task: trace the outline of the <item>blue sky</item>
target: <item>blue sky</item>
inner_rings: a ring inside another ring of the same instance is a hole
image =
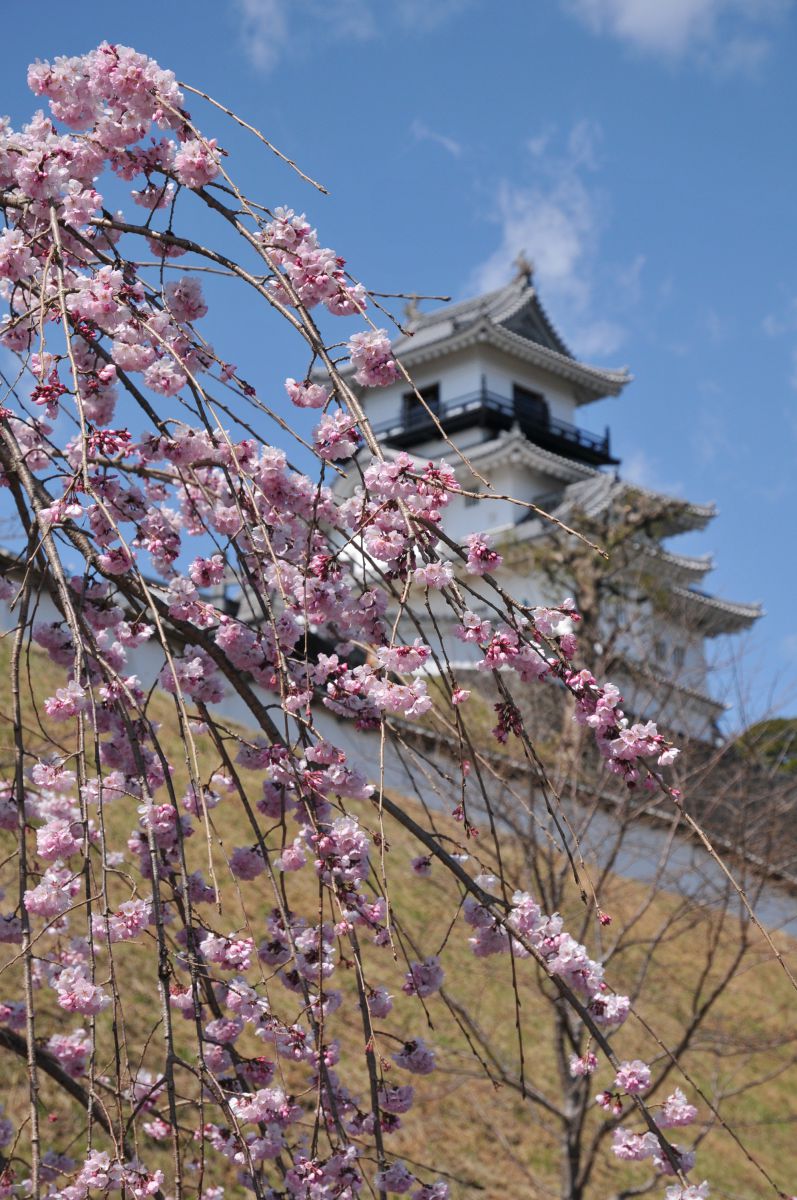
[[[328,198],[315,193],[269,155],[196,102],[191,111],[208,135],[218,134],[252,195],[272,206],[282,203],[307,212],[325,242],[345,253],[352,271],[376,290],[445,293],[459,298],[508,279],[513,259],[522,248],[535,260],[541,295],[555,323],[576,352],[597,363],[629,366],[636,379],[622,397],[581,410],[583,423],[599,430],[608,422],[625,475],[647,486],[719,505],[720,515],[706,532],[677,540],[679,549],[716,554],[711,590],[730,598],[762,601],[767,612],[745,654],[752,710],[797,711],[797,621],[794,602],[797,421],[797,152],[795,148],[797,13],[793,0],[350,0],[239,0],[169,4],[140,0],[135,5],[25,6],[6,24],[1,50],[0,110],[19,123],[36,107],[25,85],[25,67],[33,58],[85,52],[104,38],[133,45],[243,114],[330,189]],[[242,313],[217,313],[211,338],[270,397],[280,397],[284,375],[303,372],[305,359],[279,334],[270,340]]]

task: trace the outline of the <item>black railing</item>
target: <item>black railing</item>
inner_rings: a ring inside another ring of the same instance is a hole
[[[548,414],[538,401],[522,398],[508,399],[483,389],[446,402],[430,404],[431,413],[418,403],[408,407],[394,419],[374,426],[374,433],[384,441],[395,446],[406,447],[434,437],[437,430],[437,421],[448,436],[475,425],[495,431],[508,430],[516,423],[534,445],[596,465],[617,463],[611,455],[608,428],[603,436],[582,429]]]

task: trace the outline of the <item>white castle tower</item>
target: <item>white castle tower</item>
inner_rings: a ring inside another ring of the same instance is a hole
[[[627,627],[622,678],[615,678],[635,716],[658,715],[673,728],[711,739],[725,704],[710,694],[705,639],[744,630],[762,614],[759,605],[732,603],[709,595],[698,588],[712,564],[711,558],[678,555],[662,547],[661,539],[706,526],[715,514],[713,505],[691,504],[622,482],[607,432],[597,435],[578,426],[578,409],[602,398],[619,395],[631,378],[626,369],[612,370],[581,363],[571,353],[546,314],[535,287],[531,266],[521,257],[514,280],[501,289],[424,315],[410,305],[406,334],[394,341],[395,354],[414,380],[424,405],[403,380],[383,388],[358,389],[363,406],[387,458],[406,451],[420,464],[445,457],[465,490],[485,490],[446,440],[446,437],[491,486],[496,498],[455,497],[444,513],[444,530],[458,542],[473,532],[486,532],[505,560],[496,578],[513,596],[529,604],[560,602],[568,592],[553,593],[533,567],[534,547],[551,534],[551,524],[506,497],[534,504],[564,522],[599,518],[617,505],[644,505],[661,513],[653,537],[643,537],[637,546],[645,577],[653,582],[657,600],[639,594],[639,574],[630,588],[624,615]],[[441,604],[436,617],[451,664],[467,668],[470,648],[450,637],[451,616]],[[440,641],[419,604],[413,609],[432,645]],[[342,498],[356,486],[358,471],[351,471],[335,486]],[[400,631],[411,640],[418,632],[406,622]]]

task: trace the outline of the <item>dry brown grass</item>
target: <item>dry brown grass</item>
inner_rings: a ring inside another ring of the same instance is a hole
[[[537,1109],[514,1090],[491,1081],[459,1030],[455,1006],[461,1006],[490,1040],[498,1056],[514,1063],[517,1056],[516,1012],[510,960],[475,960],[467,946],[467,929],[459,920],[448,937],[449,926],[460,900],[459,891],[436,864],[429,880],[415,880],[408,863],[418,850],[404,830],[388,822],[386,859],[391,899],[401,921],[401,942],[408,953],[442,953],[448,998],[432,996],[425,1011],[398,992],[389,1036],[379,1035],[376,1048],[388,1063],[399,1037],[421,1034],[438,1048],[440,1068],[433,1076],[415,1081],[418,1102],[388,1143],[391,1154],[451,1175],[455,1197],[478,1193],[492,1199],[558,1195],[558,1144]],[[722,1106],[725,1117],[783,1188],[792,1187],[784,1167],[793,1155],[795,1107],[793,1071],[777,1074],[793,1053],[795,995],[781,970],[761,946],[718,1002],[686,1064],[691,1076],[708,1094],[771,1073],[768,1081]],[[654,1027],[665,1045],[673,1045],[689,1016],[697,975],[716,914],[692,914],[656,957],[636,1009]],[[149,938],[116,948],[121,1000],[116,1016],[118,1036],[134,1068],[142,1063],[156,1070],[161,1057],[155,958]],[[264,915],[275,902],[265,875],[239,891],[225,867],[225,852],[252,839],[243,815],[231,799],[211,813],[213,856],[221,887],[223,917],[211,917],[220,929],[252,928],[258,941]],[[547,1091],[556,1071],[552,1045],[550,988],[530,963],[518,963],[520,1021],[529,1082]],[[726,1132],[716,1128],[701,1147],[696,1177],[711,1179],[715,1194],[754,1199],[768,1194],[763,1179]],[[62,1151],[81,1146],[86,1130],[75,1105],[46,1080],[41,1096],[47,1134]],[[346,1005],[330,1019],[327,1034],[340,1040],[345,1079],[353,1091],[367,1092],[362,1060],[363,1030]],[[663,892],[639,928],[640,946],[619,959],[610,978],[617,991],[633,981],[647,939],[677,900]],[[620,1167],[604,1152],[588,1196],[601,1200],[627,1181],[642,1181],[645,1166]],[[161,722],[161,737],[175,764],[178,796],[185,785],[174,712],[165,696],[153,698],[151,716]],[[614,877],[600,900],[620,924],[640,903],[642,885]],[[291,903],[295,910],[332,916],[310,871],[291,878]],[[26,1102],[22,1064],[9,1056],[3,1063],[6,1108],[24,1121]],[[622,1057],[655,1058],[660,1052],[633,1018],[616,1039]],[[393,965],[390,951],[368,946],[365,957],[368,982],[395,984],[402,966]],[[124,800],[107,807],[109,840],[121,845],[136,822],[135,802]],[[97,1074],[115,1073],[111,1013],[99,1019]],[[40,1031],[75,1027],[46,988],[40,992]],[[32,691],[41,698],[60,681],[49,661],[34,651],[31,656]],[[11,749],[7,701],[0,706],[0,776],[7,775]],[[177,1053],[195,1062],[193,1027],[177,1018]],[[210,738],[197,742],[201,773],[208,778],[220,763]],[[2,969],[0,998],[19,995],[18,965]],[[190,867],[205,866],[204,836],[200,828],[188,844]],[[168,1168],[166,1151],[141,1138],[142,1158]],[[723,936],[714,969],[718,973],[734,948],[733,926]],[[763,1047],[756,1055],[732,1051],[740,1031]],[[283,1014],[288,993],[272,978],[265,985]],[[379,821],[372,806],[350,805],[374,831]],[[25,707],[33,750],[39,736],[29,695]],[[462,828],[444,814],[435,817],[444,832],[459,838]],[[263,1054],[263,1045],[247,1035],[239,1042],[242,1053]],[[353,989],[352,973],[340,967],[334,986]],[[120,876],[113,885],[120,900],[129,897],[130,887]],[[7,679],[8,646],[0,647],[0,670]],[[510,874],[518,870],[519,858],[507,847]],[[794,944],[780,938],[783,950],[794,961]],[[407,799],[406,808],[423,821],[419,806]],[[577,917],[581,903],[574,893],[569,911]],[[605,1069],[596,1079],[596,1089],[609,1081]],[[228,1196],[245,1195],[227,1180]],[[479,848],[489,862],[489,848]],[[3,870],[13,876],[13,862]]]

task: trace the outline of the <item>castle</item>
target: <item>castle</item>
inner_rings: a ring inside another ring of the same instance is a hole
[[[624,624],[622,679],[616,679],[636,716],[657,715],[670,726],[711,740],[726,704],[711,694],[706,639],[747,629],[761,614],[760,606],[723,600],[702,591],[702,581],[713,565],[710,556],[685,556],[665,548],[661,541],[679,533],[705,528],[715,514],[714,506],[682,501],[623,482],[607,431],[596,435],[578,425],[578,409],[608,396],[618,396],[631,380],[627,371],[592,366],[575,358],[551,322],[541,302],[530,265],[521,257],[515,277],[502,289],[425,314],[410,304],[404,333],[392,344],[396,356],[415,382],[414,390],[403,380],[382,388],[359,389],[362,405],[387,458],[406,451],[418,463],[446,458],[468,495],[455,496],[444,514],[444,532],[460,543],[471,532],[486,532],[505,560],[495,579],[511,594],[527,604],[558,603],[568,591],[551,594],[550,584],[534,569],[535,550],[554,528],[530,504],[566,524],[597,523],[618,509],[645,509],[656,517],[634,543],[639,568],[629,578],[620,615]],[[443,642],[452,665],[467,669],[469,648],[450,637],[454,615],[440,602],[431,623],[419,607],[415,613],[431,646]],[[335,484],[341,499],[358,484],[357,471]],[[405,620],[399,630],[411,640],[418,633]]]

